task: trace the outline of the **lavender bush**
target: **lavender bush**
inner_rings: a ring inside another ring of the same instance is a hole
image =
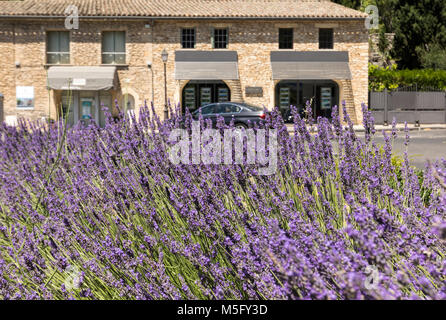
[[[428,166],[422,174],[410,167],[406,153],[401,161],[392,156],[392,141],[398,136],[395,127],[390,135],[384,132],[385,144],[381,148],[372,141],[375,131],[370,114],[364,105],[365,139],[358,138],[344,108],[344,128],[335,106],[331,123],[323,118],[302,120],[293,107],[295,135],[290,135],[276,109],[263,127],[278,130],[279,166],[275,175],[261,176],[254,165],[173,165],[168,159],[168,136],[172,129],[181,127],[177,111],[170,121],[162,122],[146,105],[137,119],[123,117],[118,122],[108,115],[106,127],[102,129],[93,124],[65,129],[63,122],[50,126],[43,123],[20,122],[18,127],[0,126],[0,297],[7,299],[446,299],[445,229],[446,205],[446,161]],[[318,130],[307,130],[306,123],[314,123]],[[220,120],[219,128],[228,127]],[[211,125],[201,120],[202,127]]]

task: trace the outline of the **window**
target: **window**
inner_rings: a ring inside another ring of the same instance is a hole
[[[214,112],[215,105],[209,105],[207,106],[206,106],[202,108],[201,107],[201,111],[202,115],[209,114],[215,113]]]
[[[221,114],[226,113],[226,110],[225,105],[221,104],[217,104],[215,107],[214,112],[216,114]]]
[[[333,29],[319,29],[319,49],[333,49]]]
[[[181,40],[182,48],[188,49],[192,49],[195,48],[196,39],[195,34],[195,29],[193,28],[183,28],[181,31]]]
[[[70,64],[70,51],[69,32],[65,31],[52,31],[47,33],[47,64]]]
[[[217,49],[226,49],[228,46],[228,29],[224,28],[225,29],[218,28],[220,29],[215,28],[213,34],[213,47]]]
[[[279,49],[292,49],[293,47],[293,29],[291,28],[280,28],[279,31]]]
[[[237,113],[241,112],[241,107],[235,105],[231,105],[231,111],[229,112],[233,113]]]
[[[125,64],[126,62],[125,35],[125,31],[112,31],[110,32],[103,32],[102,37],[102,64]]]
[[[190,112],[194,112],[197,108],[205,106],[207,104],[214,104],[218,102],[225,102],[230,101],[230,97],[231,93],[229,87],[222,81],[191,80],[183,89],[182,92],[182,112],[185,113],[187,108]]]
[[[235,105],[231,104],[221,104],[222,108],[223,106],[223,111],[220,113],[239,113],[241,110],[241,108]]]

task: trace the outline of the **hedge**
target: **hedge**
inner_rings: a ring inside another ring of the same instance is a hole
[[[410,86],[417,86],[418,90],[430,90],[435,89],[446,90],[446,70],[434,70],[430,69],[410,70],[398,70],[395,68],[380,68],[373,65],[369,65],[369,90],[374,91],[381,91],[385,89],[393,90],[399,87]]]

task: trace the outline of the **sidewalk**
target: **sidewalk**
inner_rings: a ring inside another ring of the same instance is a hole
[[[433,130],[438,129],[446,129],[446,124],[421,124],[420,126],[416,126],[413,124],[408,124],[407,126],[410,132],[411,131]],[[388,130],[392,130],[392,126],[390,123],[388,126],[380,125],[375,125],[375,130],[377,131]],[[358,132],[364,132],[365,130],[363,126],[361,125],[354,125],[354,130]],[[397,124],[395,128],[399,131],[404,131],[405,129],[405,125],[403,124]]]
[[[432,130],[441,129],[446,130],[446,124],[422,124],[418,127],[413,124],[408,124],[407,126],[410,132],[411,131],[415,131]],[[389,131],[393,129],[391,124],[387,126],[381,125],[375,125],[375,129],[378,133],[379,132],[383,130]],[[355,132],[364,132],[365,130],[363,126],[364,125],[354,125],[354,128]],[[406,125],[402,124],[397,124],[396,127],[397,131],[404,131]],[[288,131],[292,132],[294,131],[293,126],[293,124],[286,124]],[[317,131],[316,126],[313,131]]]

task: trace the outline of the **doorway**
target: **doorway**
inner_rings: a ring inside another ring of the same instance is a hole
[[[196,80],[192,80],[187,83],[182,92],[182,112],[184,113],[187,107],[190,112],[194,111],[200,107],[210,103],[221,102],[225,102],[230,101],[231,97],[231,93],[229,87],[222,81],[214,81]]]
[[[93,121],[101,127],[105,127],[105,115],[102,107],[107,107],[111,113],[112,102],[112,98],[109,91],[74,91],[70,92],[66,91],[62,91],[61,98],[61,116],[67,117],[67,122],[70,126],[81,122],[86,125]]]
[[[331,118],[331,113],[333,105],[339,105],[339,88],[335,81],[328,80],[284,80],[279,82],[276,86],[275,94],[276,98],[276,104],[283,115],[289,112],[291,105],[296,106],[302,118],[305,114],[305,110],[307,101],[311,103],[314,118],[321,117]]]

